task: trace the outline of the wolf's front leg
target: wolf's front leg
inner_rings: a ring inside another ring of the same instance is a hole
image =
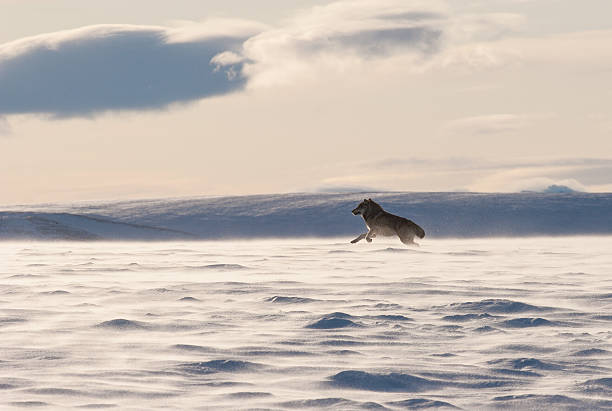
[[[373,239],[376,235],[372,229],[370,229],[368,233],[365,236],[367,242],[372,242],[372,237]]]
[[[365,238],[367,234],[365,233],[361,234],[358,237],[351,241],[352,244],[356,243],[360,241],[364,238]]]

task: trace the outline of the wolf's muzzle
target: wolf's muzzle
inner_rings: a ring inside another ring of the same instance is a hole
[[[353,215],[357,215],[361,213],[360,212],[358,208],[354,208],[356,209],[352,210]]]

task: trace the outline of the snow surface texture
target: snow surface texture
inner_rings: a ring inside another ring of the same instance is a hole
[[[275,237],[329,237],[346,236],[352,238],[365,231],[363,220],[351,214],[351,210],[364,198],[374,198],[389,212],[409,218],[424,228],[427,238],[559,235],[612,234],[612,194],[567,193],[563,194],[522,193],[518,194],[432,193],[356,193],[352,194],[296,194],[127,201],[107,203],[84,203],[69,205],[52,205],[5,207],[0,210],[0,239],[28,239],[83,240],[99,239],[118,240],[158,240]]]
[[[593,410],[612,409],[612,260],[609,237],[562,237],[521,239],[423,240],[420,249],[408,249],[389,239],[378,243],[347,244],[343,239],[323,239],[144,243],[66,242],[4,243],[0,249],[0,374],[0,409],[36,408],[199,409],[517,409]]]

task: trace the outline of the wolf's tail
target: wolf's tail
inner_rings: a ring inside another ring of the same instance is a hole
[[[422,239],[423,238],[425,237],[425,231],[420,226],[415,223],[416,233],[418,237]]]
[[[410,225],[414,231],[417,236],[417,237],[421,238],[421,239],[425,237],[425,231],[417,224],[410,220],[407,220]]]

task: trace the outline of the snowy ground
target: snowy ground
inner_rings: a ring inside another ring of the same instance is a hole
[[[566,238],[424,240],[419,249],[409,249],[394,240],[348,245],[348,239],[141,243],[1,243],[0,250],[0,408],[79,408],[116,407],[120,409],[324,409],[387,409],[453,407],[468,409],[612,409],[612,237],[574,237]]]

